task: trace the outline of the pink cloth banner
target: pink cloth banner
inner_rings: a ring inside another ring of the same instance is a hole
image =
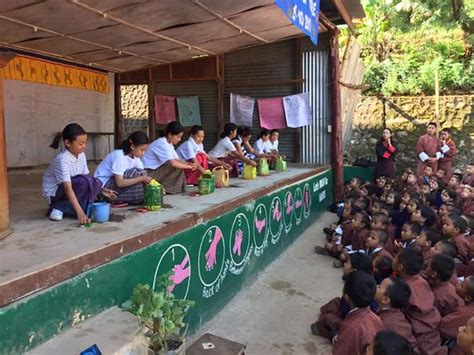
[[[260,121],[260,127],[268,129],[281,129],[287,127],[286,122],[283,104],[282,97],[278,98],[258,99],[258,105]]]
[[[167,124],[176,121],[176,116],[175,97],[155,95],[154,99],[155,101],[155,122],[161,124]]]

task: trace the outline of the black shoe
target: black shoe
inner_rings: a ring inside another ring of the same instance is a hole
[[[316,323],[312,323],[314,324],[311,324],[310,329],[311,327],[311,331],[313,335],[320,336],[320,333]]]
[[[317,254],[322,255],[330,255],[328,251],[323,247],[319,246],[315,246],[314,248],[314,252]]]

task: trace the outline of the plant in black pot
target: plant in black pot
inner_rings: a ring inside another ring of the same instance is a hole
[[[155,291],[148,285],[144,285],[140,284],[136,286],[130,299],[122,305],[122,309],[129,311],[137,316],[142,330],[149,342],[149,346],[151,353],[158,354],[178,354],[182,352],[181,347],[184,341],[184,336],[182,331],[186,326],[184,319],[190,307],[194,306],[194,301],[190,301],[176,298],[173,293],[169,292],[170,281],[169,280],[169,275],[163,275],[158,283]]]

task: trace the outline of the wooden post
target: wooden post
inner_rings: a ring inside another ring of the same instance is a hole
[[[123,127],[122,116],[121,99],[120,78],[120,74],[114,74],[114,105],[115,111],[114,140],[114,147],[117,148],[122,141],[123,137]]]
[[[440,89],[439,80],[439,69],[438,66],[435,70],[435,118],[437,126],[437,136],[439,136],[440,126],[440,112],[439,108],[440,104],[440,97],[439,93]]]
[[[154,99],[155,91],[156,81],[152,79],[152,72],[150,67],[149,72],[148,90],[149,108],[149,135],[150,141],[156,140],[157,136],[156,132],[155,109],[155,103]]]
[[[344,195],[343,159],[342,138],[341,105],[341,93],[339,81],[340,75],[339,47],[338,40],[338,35],[339,31],[336,29],[330,29],[330,90],[331,112],[331,164],[333,175],[333,192],[334,202],[343,199]]]
[[[218,131],[217,129],[218,140],[220,134],[224,128],[224,99],[225,93],[224,70],[224,55],[218,55],[216,59],[217,69],[217,125]]]
[[[302,92],[303,83],[302,80],[302,48],[301,37],[295,38],[295,81],[296,79],[295,88],[295,93],[298,94]],[[301,162],[301,128],[296,128],[294,135],[294,159],[295,163]]]
[[[3,70],[10,60],[11,60],[15,57],[14,53],[7,52],[7,53],[0,53],[0,239],[4,238],[12,232],[10,227],[9,212],[9,197],[8,184],[7,165],[6,142],[5,122],[4,111],[3,79]]]

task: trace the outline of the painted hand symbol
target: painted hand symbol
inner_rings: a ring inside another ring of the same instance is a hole
[[[295,208],[298,208],[296,209],[300,208],[303,202],[302,200],[296,200],[295,204]]]
[[[279,200],[276,200],[276,201],[273,213],[273,219],[280,221],[281,215],[280,209],[279,206]]]
[[[292,212],[293,208],[292,204],[291,195],[289,192],[287,195],[287,201],[286,214],[290,214]]]
[[[243,231],[240,229],[238,229],[236,233],[234,245],[232,250],[233,254],[237,254],[239,257],[241,254],[241,247],[243,239]]]
[[[216,229],[215,233],[214,238],[211,243],[208,250],[205,255],[206,259],[206,270],[208,271],[212,270],[215,265],[217,261],[216,259],[217,255],[217,246],[219,242],[222,238],[222,233],[220,229]]]
[[[257,217],[255,217],[255,225],[257,229],[258,233],[261,233],[263,229],[264,228],[266,223],[266,219],[264,218],[263,220],[259,221]]]
[[[168,287],[168,292],[172,293],[175,287],[175,286],[180,284],[186,279],[190,276],[190,267],[184,267],[188,264],[189,260],[189,256],[187,254],[186,256],[181,263],[174,266],[172,270],[173,272],[169,279],[174,283]]]

